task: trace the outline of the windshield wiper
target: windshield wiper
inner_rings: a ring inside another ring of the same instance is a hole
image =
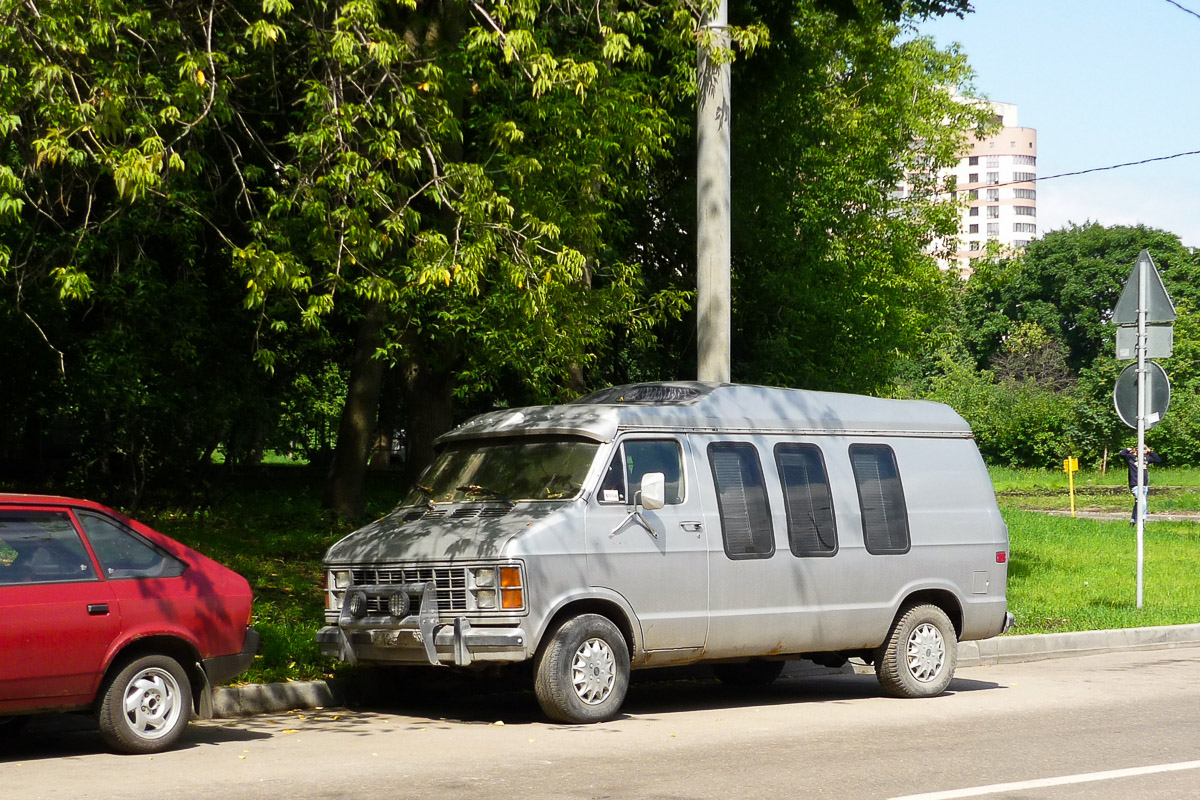
[[[463,492],[469,495],[485,495],[505,503],[511,506],[515,505],[515,501],[511,500],[502,493],[494,489],[476,484],[468,484],[455,487],[457,491]]]
[[[435,508],[433,500],[433,493],[432,489],[419,483],[414,483],[414,487],[424,495],[426,507],[431,510]]]

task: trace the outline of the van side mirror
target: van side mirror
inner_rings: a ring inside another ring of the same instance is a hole
[[[663,472],[644,473],[641,482],[641,505],[647,510],[659,510],[665,506],[665,477]]]

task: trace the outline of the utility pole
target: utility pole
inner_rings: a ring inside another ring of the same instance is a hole
[[[728,20],[728,0],[721,0],[714,13],[702,21],[701,30],[712,32],[711,47],[703,41],[698,46],[697,179],[697,326],[698,380],[726,382],[730,380],[731,256],[730,237],[730,78]]]
[[[1147,291],[1149,280],[1150,257],[1147,253],[1144,259],[1140,256],[1135,268],[1139,270],[1137,321],[1138,325],[1137,396],[1137,422],[1136,549],[1137,553],[1136,606],[1139,610],[1143,607],[1144,530],[1146,509],[1146,488],[1144,482],[1146,467],[1145,455],[1147,354]]]

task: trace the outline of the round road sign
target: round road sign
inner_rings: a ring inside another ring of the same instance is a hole
[[[1145,411],[1146,415],[1145,426],[1147,430],[1160,423],[1169,406],[1171,392],[1170,383],[1164,369],[1156,361],[1146,361],[1147,370]],[[1114,402],[1118,415],[1127,426],[1136,429],[1138,425],[1138,387],[1137,364],[1131,364],[1123,370],[1116,383],[1113,394]]]

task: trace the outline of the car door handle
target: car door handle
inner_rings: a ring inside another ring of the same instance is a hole
[[[703,523],[698,521],[683,521],[679,523],[681,528],[686,531],[693,532],[699,532],[703,530]]]
[[[109,615],[109,605],[106,603],[94,603],[92,604],[88,604],[87,609],[88,614],[94,616]]]

